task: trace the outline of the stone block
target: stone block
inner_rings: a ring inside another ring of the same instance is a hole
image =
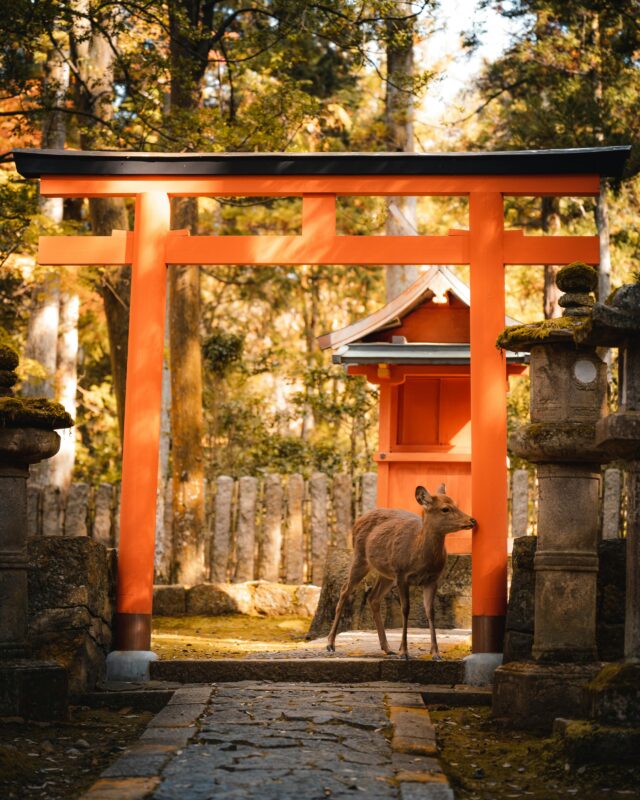
[[[319,600],[321,589],[319,586],[307,585],[300,585],[295,589],[294,600],[294,605],[292,613],[299,615],[308,616],[312,617],[315,613]]]
[[[88,532],[87,521],[88,516],[89,488],[88,484],[84,483],[72,483],[69,489],[65,508],[64,535],[69,537],[80,536],[87,536]]]
[[[84,536],[73,537],[41,537],[28,541],[29,579],[29,641],[36,658],[56,661],[69,671],[69,690],[74,694],[80,694],[92,688],[104,674],[105,660],[111,645],[111,629],[115,590],[113,554],[101,545]]]
[[[19,661],[0,661],[0,717],[17,716],[34,720],[57,720],[66,718],[68,705],[68,682],[66,670],[56,663],[21,660]]]
[[[94,783],[78,800],[142,800],[150,795],[160,784],[160,776],[154,777],[130,778],[102,778]]]
[[[586,690],[587,685],[598,671],[598,664],[543,664],[514,662],[498,668],[494,674],[492,715],[514,727],[542,732],[550,731],[556,717],[574,717],[586,716],[589,711],[589,700]]]
[[[588,686],[587,690],[591,705],[591,715],[600,722],[612,725],[626,725],[640,727],[640,664],[635,662],[607,664]]]
[[[177,688],[168,704],[169,706],[176,705],[207,704],[209,702],[213,689],[211,686],[197,686],[193,687],[186,687],[178,689]]]
[[[148,727],[151,728],[157,727],[162,728],[188,728],[194,725],[197,720],[205,710],[207,704],[201,703],[193,703],[191,704],[184,704],[168,705],[157,714],[151,721]]]
[[[179,583],[175,585],[155,585],[153,591],[153,614],[159,616],[179,616],[184,615],[187,611],[187,591],[185,587]]]
[[[253,605],[254,613],[271,616],[284,615],[293,613],[294,603],[294,588],[280,584],[263,581],[257,581],[253,583]]]
[[[223,584],[199,584],[190,588],[186,594],[186,612],[191,615],[210,615],[214,616],[227,614],[238,613],[239,611],[238,605],[226,590],[227,585]]]
[[[567,758],[573,766],[600,764],[612,765],[617,764],[637,764],[640,747],[640,728],[616,727],[607,726],[583,720],[562,720],[562,725],[554,725],[554,732],[561,737],[563,748]]]

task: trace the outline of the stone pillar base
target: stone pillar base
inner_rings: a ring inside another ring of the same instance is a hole
[[[624,662],[607,664],[595,677],[587,688],[589,697],[591,701],[591,714],[595,720],[604,724],[640,726],[640,662]]]
[[[68,706],[68,681],[66,669],[55,663],[24,660],[0,661],[0,717],[17,716],[33,720],[57,720],[66,718]]]
[[[150,663],[159,659],[156,654],[148,650],[116,650],[108,654],[106,661],[106,680],[110,682],[142,682],[150,680]]]
[[[496,669],[494,675],[492,713],[494,717],[505,721],[514,727],[545,732],[550,732],[556,717],[583,718],[589,715],[590,705],[586,687],[599,671],[601,665],[597,663],[587,664],[541,664],[530,662],[512,662]]]

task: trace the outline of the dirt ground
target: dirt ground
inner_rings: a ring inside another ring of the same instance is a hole
[[[161,660],[192,658],[196,659],[219,658],[240,658],[246,655],[277,650],[287,651],[300,647],[310,623],[310,618],[294,616],[264,617],[254,617],[239,615],[214,616],[153,617],[152,648]]]
[[[640,799],[640,763],[636,766],[606,766],[591,764],[574,768],[566,761],[558,739],[504,729],[491,720],[489,708],[448,708],[441,706],[429,706],[430,715],[437,728],[437,738],[442,766],[450,781],[457,800],[502,800],[506,798],[533,798],[537,800],[551,800],[575,797],[579,800],[602,800],[606,798],[619,798]]]
[[[153,617],[152,648],[162,660],[255,657],[295,658],[326,656],[326,638],[307,641],[305,637],[311,622],[310,618],[297,616],[255,617],[240,615],[213,616]],[[372,631],[339,634],[337,642],[337,656],[381,658],[377,635]],[[444,658],[462,658],[470,653],[469,637],[460,632],[438,633],[441,652]],[[429,632],[423,629],[409,629],[409,647],[413,658],[430,658]],[[391,645],[398,648],[400,631],[387,631]]]
[[[18,718],[0,718],[0,799],[5,800],[70,800],[77,797],[96,780],[99,775],[125,747],[137,738],[153,715],[151,712],[141,712],[126,708],[116,711],[71,706],[68,720],[63,722],[25,722]]]

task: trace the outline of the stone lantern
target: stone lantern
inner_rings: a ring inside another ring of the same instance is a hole
[[[61,439],[54,429],[72,427],[73,420],[60,404],[43,399],[12,397],[12,387],[18,381],[14,370],[18,364],[18,356],[5,332],[0,328],[0,687],[0,716],[17,715],[37,719],[56,718],[66,714],[66,672],[56,664],[30,661],[27,637],[28,611],[27,580],[27,482],[29,466],[57,454]]]
[[[600,722],[640,724],[640,284],[624,285],[614,292],[609,302],[595,304],[590,324],[578,333],[577,338],[592,345],[619,347],[618,373],[619,405],[617,411],[599,421],[596,428],[596,442],[609,458],[625,462],[627,510],[626,553],[625,663],[608,665],[597,677],[591,688],[594,715]]]
[[[539,492],[538,538],[534,566],[536,576],[533,663],[512,662],[496,671],[494,690],[494,714],[526,726],[545,727],[551,723],[554,716],[571,715],[582,702],[582,688],[597,670],[596,623],[596,601],[598,562],[600,465],[608,459],[596,445],[596,425],[606,412],[607,367],[592,343],[576,344],[575,333],[589,322],[594,302],[591,294],[597,286],[597,271],[583,264],[572,264],[559,271],[556,284],[564,292],[559,301],[564,310],[562,318],[507,328],[498,340],[499,347],[530,352],[531,397],[530,424],[519,429],[510,437],[510,448],[515,454],[537,465]]]

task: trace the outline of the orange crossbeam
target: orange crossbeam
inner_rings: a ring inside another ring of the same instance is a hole
[[[126,231],[114,231],[111,236],[43,236],[39,237],[38,254],[38,260],[41,265],[84,265],[125,264],[132,263],[133,255],[133,234]]]
[[[167,235],[165,259],[167,264],[216,264],[293,265],[302,263],[315,264],[469,264],[468,234],[459,230],[447,236],[337,236],[326,235],[327,227],[317,227],[301,236],[187,236],[174,230]],[[95,265],[132,263],[133,233],[116,230],[111,236],[40,236],[38,255],[39,263],[49,265]],[[599,264],[599,242],[597,237],[524,237],[520,231],[505,231],[503,252],[505,264],[565,264],[577,261],[593,264]]]
[[[274,176],[234,176],[222,177],[196,176],[188,177],[159,175],[146,177],[68,176],[41,177],[40,192],[43,196],[70,197],[131,196],[150,191],[164,191],[173,196],[301,196],[307,194],[333,194],[341,196],[389,195],[432,196],[462,196],[479,191],[499,192],[511,196],[596,196],[599,192],[599,176],[592,175],[407,176],[312,176],[304,177]]]
[[[300,236],[222,236],[168,237],[166,259],[169,264],[251,264],[255,265],[296,264],[464,264],[468,263],[468,243],[464,237],[431,236],[339,236],[322,238],[304,235]]]

